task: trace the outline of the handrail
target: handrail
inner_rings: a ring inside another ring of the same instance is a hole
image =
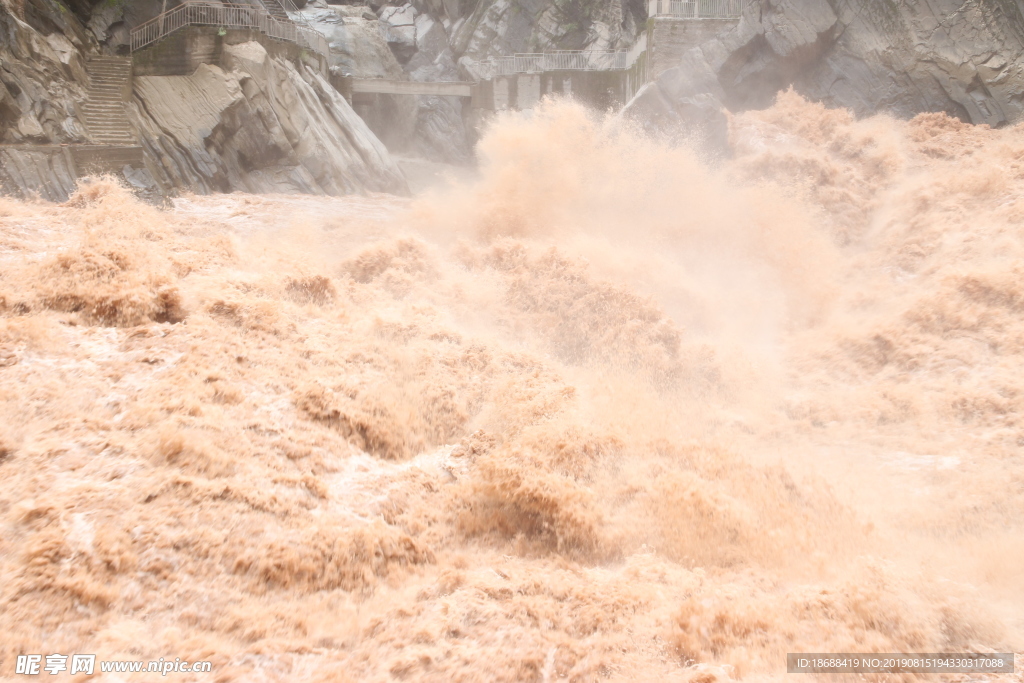
[[[131,51],[135,51],[145,47],[181,28],[191,25],[206,25],[224,27],[254,28],[271,37],[294,43],[325,56],[330,56],[329,40],[322,34],[310,28],[301,27],[293,23],[285,23],[274,18],[264,8],[253,5],[205,2],[200,0],[187,0],[181,4],[136,27],[130,34]]]
[[[649,17],[669,17],[687,19],[708,19],[737,18],[741,16],[741,0],[649,0]]]
[[[573,70],[593,71],[624,70],[631,66],[630,57],[636,58],[627,51],[553,51],[542,53],[518,53],[510,56],[494,57],[490,60],[495,75],[509,75],[515,73],[537,73],[546,71]]]

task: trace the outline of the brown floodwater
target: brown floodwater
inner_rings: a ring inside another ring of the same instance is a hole
[[[1024,618],[1024,126],[994,130],[935,115],[857,120],[786,93],[772,109],[730,117],[731,158],[714,161],[563,101],[495,121],[479,145],[479,173],[442,176],[424,165],[417,197],[184,196],[162,210],[141,203],[107,178],[85,183],[66,205],[0,200],[0,672],[11,677],[19,653],[96,653],[101,660],[208,659],[213,674],[170,674],[180,681],[713,681],[782,679],[788,652],[1020,651]],[[1022,681],[1020,674],[916,677]],[[146,673],[99,680],[149,680]]]

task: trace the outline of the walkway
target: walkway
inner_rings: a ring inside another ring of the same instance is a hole
[[[378,79],[365,79],[351,78],[352,93],[402,94],[471,97],[473,87],[477,84],[473,82],[426,82]]]
[[[135,51],[152,44],[173,32],[187,26],[214,26],[222,28],[250,28],[258,30],[270,37],[294,43],[328,57],[330,49],[326,36],[306,26],[299,26],[289,19],[284,7],[276,0],[268,0],[275,9],[273,13],[268,10],[268,6],[262,2],[258,5],[205,2],[201,0],[187,0],[180,5],[131,30],[131,50]]]
[[[742,4],[741,0],[649,0],[649,18],[703,19],[738,19],[741,15]]]

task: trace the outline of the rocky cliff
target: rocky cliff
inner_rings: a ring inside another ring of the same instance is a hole
[[[271,56],[258,41],[224,46],[218,64],[204,64],[188,76],[136,76],[129,110],[150,156],[173,185],[194,188],[200,191],[297,192],[317,194],[344,194],[367,190],[402,193],[408,191],[403,176],[385,148],[343,98],[316,69],[304,63]]]
[[[126,169],[128,180],[144,186],[158,185],[198,192],[231,191],[337,194],[367,191],[407,192],[405,180],[384,146],[319,70],[304,60],[270,55],[258,41],[231,45],[223,43],[214,62],[186,75],[135,76],[133,96],[126,109],[136,137],[148,154],[148,169]],[[66,196],[75,174],[73,156],[58,145],[91,143],[80,106],[89,90],[88,58],[99,53],[123,51],[128,29],[161,8],[161,3],[100,3],[91,10],[85,0],[68,6],[55,0],[28,0],[23,4],[7,0],[0,6],[0,144],[0,182],[3,192],[59,200]]]
[[[1024,49],[1024,4],[1011,0],[932,0],[916,2],[897,0],[764,0],[747,4],[740,21],[725,32],[694,45],[637,98],[630,110],[641,121],[663,123],[703,121],[712,137],[720,134],[725,124],[720,108],[738,111],[767,107],[780,90],[791,87],[804,96],[829,106],[848,108],[860,116],[884,111],[903,118],[927,111],[942,111],[969,122],[998,126],[1019,121],[1024,107],[1024,71],[1021,60]]]
[[[749,0],[739,20],[705,25],[658,58],[667,67],[631,104],[627,113],[652,128],[701,128],[716,147],[725,145],[725,111],[765,108],[779,91],[791,86],[807,98],[864,115],[884,110],[905,118],[924,111],[944,111],[967,121],[997,126],[1019,121],[1024,107],[1024,4],[1019,0]],[[137,137],[155,163],[156,182],[202,192],[240,190],[338,193],[368,190],[403,191],[404,182],[384,147],[445,161],[469,161],[479,121],[460,98],[380,95],[355,103],[374,131],[330,85],[327,74],[300,59],[236,42],[196,73],[139,77],[128,109]],[[487,76],[491,57],[514,53],[566,49],[624,49],[648,26],[644,0],[419,0],[403,3],[311,0],[296,15],[330,37],[332,72],[360,77],[421,80],[476,80]],[[130,30],[179,0],[0,0],[0,144],[0,183],[20,194],[50,179],[54,189],[42,195],[60,197],[72,172],[61,156],[16,146],[89,143],[80,109],[89,87],[88,56],[125,53]]]
[[[85,142],[85,132],[80,122],[76,105],[84,97],[87,80],[84,64],[84,52],[90,44],[90,35],[74,17],[43,0],[37,4],[0,4],[0,144]]]
[[[424,81],[479,80],[490,75],[489,58],[516,53],[564,49],[617,49],[630,47],[643,28],[647,13],[643,0],[613,0],[604,3],[587,0],[420,0],[405,3],[329,4],[323,0],[312,0],[301,14],[330,38],[334,68],[361,78],[385,77]],[[460,98],[428,96],[410,97],[376,96],[368,106],[367,117],[381,124],[375,130],[392,148],[443,161],[462,162],[469,160],[478,122]]]

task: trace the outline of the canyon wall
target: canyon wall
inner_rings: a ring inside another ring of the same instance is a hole
[[[639,96],[629,109],[636,118],[656,127],[702,123],[709,137],[720,138],[725,125],[723,107],[735,112],[769,107],[779,91],[791,87],[805,97],[838,108],[848,108],[860,117],[883,111],[904,119],[922,112],[944,112],[967,122],[1000,126],[1019,121],[1024,107],[1024,71],[1020,68],[1024,37],[1024,16],[1021,3],[1010,0],[930,0],[926,2],[899,2],[892,0],[765,0],[747,4],[741,19],[728,30],[691,46]]]
[[[146,168],[123,168],[127,180],[139,188],[201,192],[230,191],[335,194],[373,191],[407,193],[406,181],[384,146],[311,60],[291,58],[267,39],[229,44],[229,37],[218,37],[217,59],[193,72],[174,75],[137,75],[126,113],[139,144],[148,154]],[[65,5],[52,0],[28,0],[25,4],[6,2],[0,6],[0,186],[4,193],[60,201],[66,198],[80,172],[64,145],[85,145],[92,142],[80,109],[89,92],[88,58],[100,53],[124,53],[123,35],[135,23],[152,15],[140,14],[141,3],[102,3],[89,15],[88,8]]]

